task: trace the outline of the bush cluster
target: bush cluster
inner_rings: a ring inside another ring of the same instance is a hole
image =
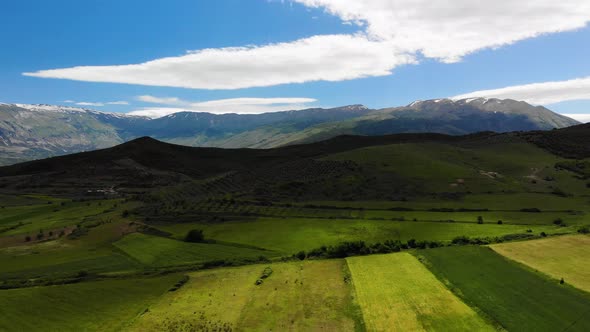
[[[537,237],[533,234],[529,233],[521,233],[517,234],[509,234],[498,237],[481,237],[471,238],[467,236],[459,236],[454,238],[450,244],[446,244],[440,241],[419,241],[411,239],[404,243],[398,240],[388,240],[382,243],[368,244],[362,241],[343,242],[334,246],[324,246],[308,251],[310,252],[301,251],[293,255],[292,258],[302,260],[307,259],[330,258],[343,258],[353,256],[360,256],[374,254],[381,254],[392,253],[410,249],[424,249],[442,247],[447,245],[483,245],[508,241],[527,239]]]
[[[294,255],[295,258],[302,260],[306,258],[342,258],[352,256],[357,256],[373,254],[381,254],[397,252],[404,250],[416,248],[417,249],[434,248],[444,246],[443,242],[435,241],[417,241],[412,239],[404,243],[398,240],[388,240],[382,243],[368,244],[362,241],[343,242],[334,246],[324,246],[312,250],[308,252],[300,252]]]
[[[171,292],[178,290],[180,288],[189,281],[190,277],[187,275],[186,275],[180,280],[171,288],[168,290]]]
[[[273,271],[271,267],[266,267],[263,271],[261,275],[257,280],[255,283],[255,285],[261,285],[264,281],[264,279],[266,279],[272,275]]]
[[[185,242],[200,243],[206,242],[205,241],[203,230],[199,229],[193,229],[188,232],[185,238]]]

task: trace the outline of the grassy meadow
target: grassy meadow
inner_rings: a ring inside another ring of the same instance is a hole
[[[367,330],[372,331],[488,331],[495,331],[494,327],[487,322],[446,288],[433,274],[412,255],[408,253],[398,253],[385,255],[376,255],[368,257],[354,257],[346,259],[351,273],[359,303],[361,307]]]
[[[500,254],[513,260],[528,266],[558,280],[564,279],[566,283],[590,293],[590,266],[587,261],[590,257],[590,236],[584,235],[573,235],[548,238],[537,240],[490,245],[492,249]]]
[[[132,325],[131,331],[214,330],[260,331],[265,330],[298,331],[355,331],[355,324],[361,324],[358,311],[353,302],[353,296],[350,284],[345,281],[345,260],[332,260],[295,263],[282,263],[266,265],[255,265],[233,268],[228,268],[192,273],[188,282],[178,290],[166,294]],[[272,274],[259,285],[254,284],[268,265],[272,268]]]
[[[164,277],[100,281],[58,286],[35,287],[5,290],[0,291],[0,306],[2,310],[0,321],[0,331],[115,331],[122,330],[161,296],[181,277],[177,275],[169,275]]]
[[[132,258],[147,266],[165,266],[180,265],[213,261],[249,258],[253,259],[262,256],[276,256],[277,254],[271,251],[261,250],[226,245],[203,243],[189,243],[173,239],[134,233],[126,236],[113,244],[117,248]]]
[[[553,225],[499,225],[495,223],[484,224],[470,223],[435,222],[426,222],[354,219],[272,218],[258,218],[254,220],[236,221],[220,223],[186,223],[167,226],[160,226],[161,229],[174,234],[179,238],[183,237],[190,229],[199,228],[203,229],[206,237],[211,239],[261,247],[288,255],[293,254],[301,250],[310,250],[326,245],[333,245],[346,241],[361,240],[372,243],[393,240],[406,241],[412,239],[434,241],[450,241],[455,237],[463,235],[473,237],[499,236],[518,233],[525,233],[530,229],[533,234],[550,233],[564,230]]]
[[[191,174],[214,174],[207,178],[194,178],[177,172],[161,179],[162,169],[134,179],[144,181],[163,180],[162,185],[119,193],[120,197],[55,197],[29,193],[0,195],[0,331],[462,331],[590,331],[590,273],[586,264],[590,255],[590,236],[577,234],[590,226],[590,182],[584,172],[558,167],[566,160],[519,140],[515,142],[420,143],[373,146],[323,154],[314,160],[278,161],[245,172],[212,173],[218,162],[197,163]],[[202,231],[204,238],[192,243],[187,241],[189,231]]]
[[[518,264],[498,254],[488,247],[472,246],[452,247],[420,251],[417,256],[424,260],[432,272],[468,304],[478,308],[493,321],[510,331],[587,331],[590,327],[590,322],[585,318],[590,309],[590,295],[566,285],[561,285],[555,280],[550,279],[541,274],[522,267]]]

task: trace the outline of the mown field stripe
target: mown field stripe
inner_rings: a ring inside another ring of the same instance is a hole
[[[396,254],[355,257],[346,259],[353,278],[359,304],[360,304],[368,331],[494,331],[495,329],[451,292],[413,256],[407,253],[396,253]]]
[[[569,327],[571,331],[590,331],[590,321],[578,319],[590,311],[590,295],[571,287],[564,287],[554,280],[550,279],[498,254],[488,247],[470,246],[462,247],[448,247],[421,251],[419,255],[424,258],[432,272],[438,276],[439,280],[446,280],[453,291],[471,305],[479,308],[487,315],[510,331],[561,331]]]
[[[590,292],[590,264],[587,263],[590,258],[590,236],[582,235],[573,235],[571,236],[564,236],[552,237],[538,240],[507,243],[491,245],[490,247],[498,253],[508,258],[546,274],[551,277],[560,280],[562,277],[566,283],[585,291]]]

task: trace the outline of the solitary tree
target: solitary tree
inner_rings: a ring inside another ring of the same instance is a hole
[[[185,239],[186,242],[190,242],[197,243],[204,242],[205,239],[204,238],[203,230],[199,229],[195,229],[189,231],[186,236]]]

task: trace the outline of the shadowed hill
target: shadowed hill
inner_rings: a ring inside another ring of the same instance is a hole
[[[557,130],[547,131],[535,131],[522,133],[518,135],[526,140],[558,155],[568,158],[575,158],[577,159],[590,158],[590,123],[587,123]]]
[[[0,187],[20,190],[27,188],[32,191],[58,188],[65,192],[108,187],[149,188],[174,184],[186,181],[204,179],[233,172],[240,172],[249,176],[268,176],[263,174],[282,172],[296,172],[298,168],[305,168],[309,174],[315,172],[308,165],[286,166],[286,164],[308,160],[339,152],[370,146],[399,143],[422,142],[457,142],[495,135],[490,132],[466,136],[450,136],[438,134],[402,134],[372,137],[354,136],[342,136],[316,143],[271,149],[231,149],[189,147],[162,142],[146,136],[111,148],[33,161],[0,168]],[[258,173],[251,173],[254,169]]]
[[[190,147],[166,143],[147,137],[143,137],[111,148],[28,162],[0,168],[0,187],[8,191],[15,190],[44,191],[79,192],[88,189],[116,187],[124,191],[153,188],[200,180],[210,181],[216,177],[224,177],[228,186],[238,185],[240,190],[261,178],[270,183],[284,181],[299,181],[298,177],[313,178],[317,181],[332,177],[339,178],[347,174],[357,174],[359,170],[356,164],[322,161],[323,157],[350,150],[379,145],[428,142],[466,146],[476,149],[487,145],[520,142],[529,142],[560,156],[578,158],[590,157],[590,148],[587,143],[590,133],[589,125],[580,125],[570,128],[548,131],[518,132],[501,134],[489,132],[460,136],[453,136],[441,134],[400,134],[381,136],[340,136],[320,142],[269,149],[231,149]],[[370,171],[364,175],[371,179]]]

